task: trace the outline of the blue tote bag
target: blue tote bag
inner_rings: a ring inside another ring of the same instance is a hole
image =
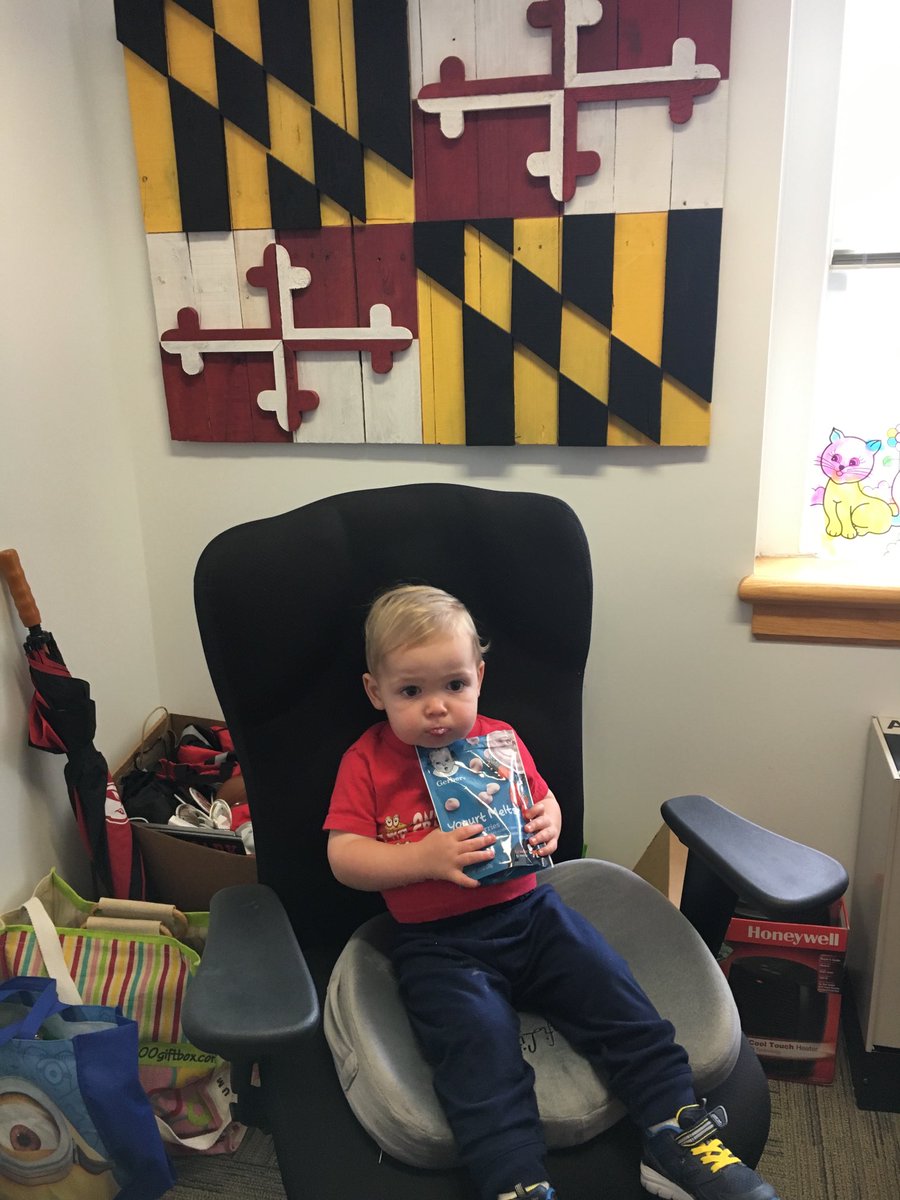
[[[49,1196],[57,1200],[158,1200],[176,1180],[137,1072],[138,1040],[136,1023],[111,1007],[65,1005],[58,1000],[54,979],[20,976],[0,985],[0,1197],[4,1200],[35,1200]]]

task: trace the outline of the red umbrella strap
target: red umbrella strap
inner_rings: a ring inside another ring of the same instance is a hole
[[[31,668],[61,677],[69,677],[70,673],[64,662],[52,656],[46,648],[28,652],[28,663]]]

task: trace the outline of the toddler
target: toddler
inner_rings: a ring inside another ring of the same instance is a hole
[[[458,739],[512,728],[478,713],[485,652],[466,606],[445,592],[426,586],[399,586],[379,597],[366,621],[366,694],[387,719],[373,726],[347,750],[340,765],[327,818],[329,863],[337,879],[352,888],[381,891],[398,928],[393,962],[415,1034],[434,1073],[435,1090],[482,1200],[554,1200],[557,1194],[547,1177],[544,1142],[533,1087],[533,1072],[521,1054],[517,1008],[541,1012],[603,1075],[643,1132],[641,1181],[647,1192],[671,1200],[778,1200],[773,1189],[724,1147],[718,1137],[727,1115],[697,1103],[688,1057],[620,957],[586,919],[563,903],[552,886],[537,887],[533,872],[484,886],[463,870],[494,855],[493,839],[478,823],[444,832],[438,827],[415,749],[440,750]],[[539,856],[554,853],[563,821],[559,804],[519,738],[518,743],[534,806],[524,814],[526,835]]]

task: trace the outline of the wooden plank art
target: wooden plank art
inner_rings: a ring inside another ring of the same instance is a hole
[[[171,434],[176,440],[434,444],[707,445],[715,346],[732,0],[461,0],[115,0],[116,24],[124,55]]]

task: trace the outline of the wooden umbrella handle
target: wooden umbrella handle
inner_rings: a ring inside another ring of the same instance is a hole
[[[0,551],[0,572],[5,580],[18,614],[23,624],[28,628],[41,625],[41,616],[27,581],[16,550],[9,549]]]

